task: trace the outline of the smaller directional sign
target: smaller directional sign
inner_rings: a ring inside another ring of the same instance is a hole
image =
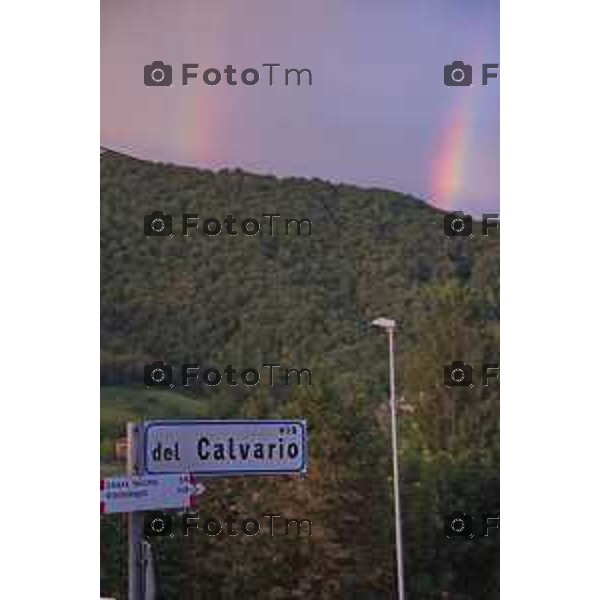
[[[178,475],[152,475],[113,477],[100,480],[100,514],[129,512],[173,508],[189,508],[191,504],[191,497],[202,493],[205,489],[203,485],[195,482],[189,474],[182,474]]]

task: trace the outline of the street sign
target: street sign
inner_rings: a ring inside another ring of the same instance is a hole
[[[191,496],[199,494],[205,490],[203,484],[194,484],[190,474],[182,474],[178,475],[152,475],[113,477],[101,479],[100,484],[100,514],[128,512],[173,508],[189,508],[191,503]]]
[[[192,420],[188,421],[153,421],[144,423],[144,455],[146,472],[154,474],[194,473],[211,476],[304,473],[307,467],[307,441],[306,422],[302,420]]]

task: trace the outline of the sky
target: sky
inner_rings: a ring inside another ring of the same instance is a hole
[[[101,145],[142,158],[212,169],[239,168],[256,173],[312,178],[390,189],[412,194],[440,208],[474,213],[499,212],[499,77],[481,85],[481,63],[499,63],[499,0],[255,0],[243,2],[228,0],[101,0]],[[445,87],[443,66],[457,60],[473,65],[472,87]],[[145,87],[144,66],[158,60],[173,66],[172,87]],[[222,71],[230,64],[236,69],[237,86],[228,85],[224,77],[216,87],[203,84],[202,72],[212,67]],[[284,85],[284,68],[310,68],[313,85]],[[199,63],[198,78],[183,86],[181,81],[182,63]],[[240,72],[255,67],[260,73],[260,83],[251,87],[240,82]],[[271,87],[266,63],[281,63]]]

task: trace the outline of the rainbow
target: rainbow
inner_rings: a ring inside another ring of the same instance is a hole
[[[452,107],[449,117],[435,146],[430,175],[430,193],[433,205],[444,210],[452,210],[453,201],[457,194],[461,192],[464,179],[464,172],[468,151],[468,136],[472,115],[472,107],[474,95],[473,88],[455,88],[450,91],[457,94],[457,100]]]

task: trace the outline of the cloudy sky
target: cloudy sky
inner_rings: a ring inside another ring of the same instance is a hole
[[[486,87],[481,85],[481,63],[499,63],[499,0],[246,0],[101,0],[102,25],[101,72],[101,144],[139,157],[207,168],[239,167],[249,171],[287,176],[303,176],[409,192],[441,208],[479,213],[499,210],[499,79],[492,79]],[[229,86],[224,79],[217,87],[202,83],[202,72],[210,67],[222,70],[230,63],[237,71],[236,80],[244,68],[257,68],[261,78],[256,86]],[[284,77],[268,86],[268,71],[262,63],[280,63],[283,68],[311,68],[314,85],[284,85]],[[472,87],[445,87],[443,80],[444,65],[458,59],[473,65]],[[173,87],[145,87],[144,66],[158,59],[173,66]],[[199,63],[199,78],[181,86],[181,63]]]

